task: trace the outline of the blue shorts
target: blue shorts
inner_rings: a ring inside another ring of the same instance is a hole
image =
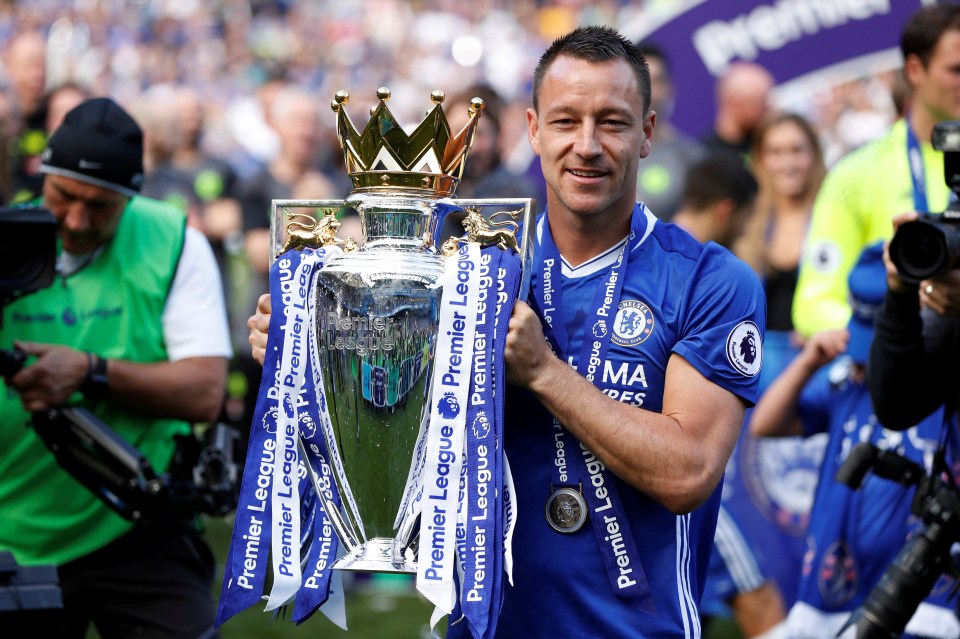
[[[758,590],[768,579],[762,561],[755,551],[757,547],[750,538],[745,529],[741,528],[725,507],[721,505],[718,515],[717,527],[703,596],[701,602],[701,611],[708,616],[729,616],[727,605],[737,594]]]

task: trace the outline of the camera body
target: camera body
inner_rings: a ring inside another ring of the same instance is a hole
[[[55,274],[57,228],[55,218],[49,210],[41,208],[18,209],[14,208],[0,208],[0,303],[8,302],[24,294],[52,285]]]
[[[923,280],[935,277],[950,269],[960,265],[960,121],[940,122],[933,127],[932,146],[944,154],[944,175],[946,183],[954,195],[948,208],[940,214],[921,213],[918,219],[901,225],[892,239],[889,250],[891,259],[896,266],[899,276],[904,282],[916,284]]]

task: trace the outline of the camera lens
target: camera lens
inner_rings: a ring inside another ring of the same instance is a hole
[[[949,268],[956,262],[958,251],[958,242],[957,231],[951,226],[922,218],[902,225],[897,231],[890,245],[890,256],[897,269],[900,276],[904,281],[916,283],[928,278],[935,277]]]

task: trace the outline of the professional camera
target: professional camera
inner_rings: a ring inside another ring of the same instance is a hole
[[[876,475],[908,486],[917,485],[917,490],[911,504],[911,512],[922,519],[924,526],[910,537],[861,607],[852,615],[838,635],[842,635],[851,626],[856,628],[856,639],[888,639],[900,636],[919,605],[927,596],[942,574],[960,577],[950,553],[951,546],[960,540],[960,495],[941,451],[936,454],[931,475],[927,474],[921,466],[891,451],[881,451],[871,444],[864,442],[854,447],[836,475],[836,480],[858,490],[868,470],[873,470]]]
[[[960,122],[943,122],[935,125],[932,135],[932,143],[935,149],[944,152],[944,179],[953,194],[948,209],[939,214],[921,213],[918,219],[901,225],[895,234],[889,247],[890,255],[901,279],[905,282],[916,284],[923,280],[937,276],[960,263],[960,171]]]

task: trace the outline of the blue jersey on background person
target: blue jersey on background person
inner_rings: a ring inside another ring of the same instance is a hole
[[[833,331],[812,336],[810,343],[757,404],[751,429],[757,434],[789,434],[778,428],[800,429],[804,435],[829,434],[813,506],[797,599],[787,618],[789,636],[798,639],[834,638],[853,612],[861,606],[911,534],[922,524],[909,509],[916,489],[869,473],[858,491],[834,479],[855,444],[867,441],[881,450],[890,450],[923,466],[929,474],[939,442],[946,441],[948,463],[955,463],[958,443],[955,418],[947,421],[941,408],[905,432],[888,430],[877,420],[866,383],[865,367],[873,334],[873,317],[883,298],[886,286],[881,243],[866,248],[848,278],[854,312],[846,331]],[[947,597],[951,586],[949,579],[941,579],[907,625],[906,632],[913,637],[955,638],[960,635],[960,624]],[[786,415],[778,426],[771,425],[770,410]],[[835,351],[846,353],[834,360]],[[843,636],[854,636],[852,627]]]

